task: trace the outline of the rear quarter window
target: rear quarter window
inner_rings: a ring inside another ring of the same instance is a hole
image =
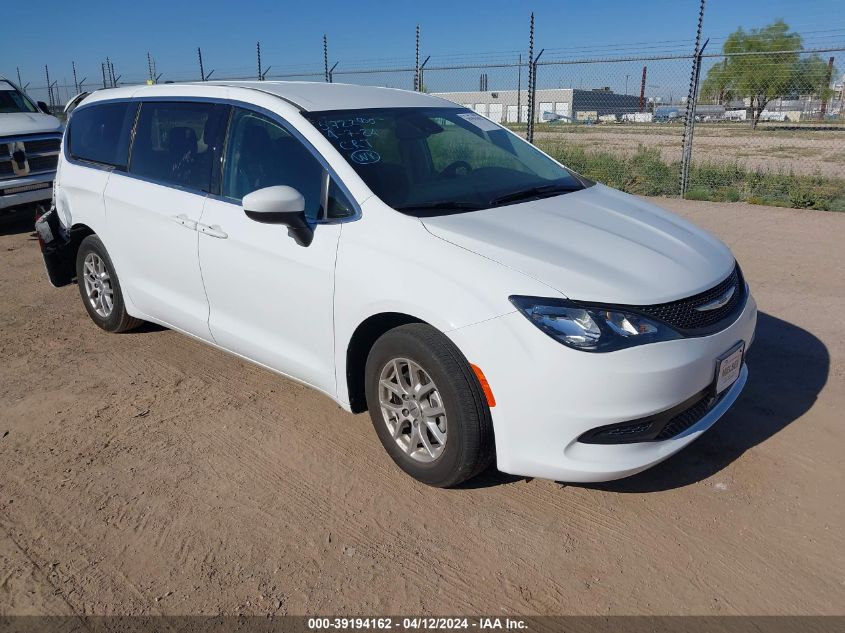
[[[72,158],[89,162],[126,169],[128,161],[130,134],[137,108],[137,103],[122,102],[97,104],[79,109],[73,112],[68,131],[69,153]]]

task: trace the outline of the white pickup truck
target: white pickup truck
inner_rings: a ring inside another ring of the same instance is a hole
[[[63,130],[63,124],[48,112],[47,106],[41,102],[36,104],[11,82],[0,76],[0,216],[12,209],[28,204],[51,199],[53,182],[55,176]]]

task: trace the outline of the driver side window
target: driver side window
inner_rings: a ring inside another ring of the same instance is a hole
[[[322,165],[301,142],[276,122],[260,114],[236,107],[232,119],[224,166],[222,196],[239,201],[247,194],[262,188],[278,185],[287,185],[299,191],[305,197],[305,215],[311,220],[319,219],[321,211],[321,181],[323,170]]]

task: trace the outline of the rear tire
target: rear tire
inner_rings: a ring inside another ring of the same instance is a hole
[[[123,332],[136,328],[144,322],[129,315],[126,310],[119,281],[112,262],[100,238],[95,235],[89,235],[82,240],[77,253],[76,264],[77,282],[83,303],[91,319],[102,329],[112,333]]]
[[[386,451],[401,469],[419,481],[435,487],[451,487],[470,479],[487,468],[494,458],[494,440],[491,416],[485,396],[469,363],[457,347],[446,336],[427,324],[414,323],[392,329],[380,337],[372,347],[366,363],[365,382],[367,403],[375,430]]]

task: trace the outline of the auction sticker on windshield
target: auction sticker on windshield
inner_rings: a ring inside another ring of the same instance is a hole
[[[500,129],[496,124],[482,116],[473,112],[468,112],[466,113],[460,113],[456,115],[465,120],[481,130],[486,132],[493,131]]]

